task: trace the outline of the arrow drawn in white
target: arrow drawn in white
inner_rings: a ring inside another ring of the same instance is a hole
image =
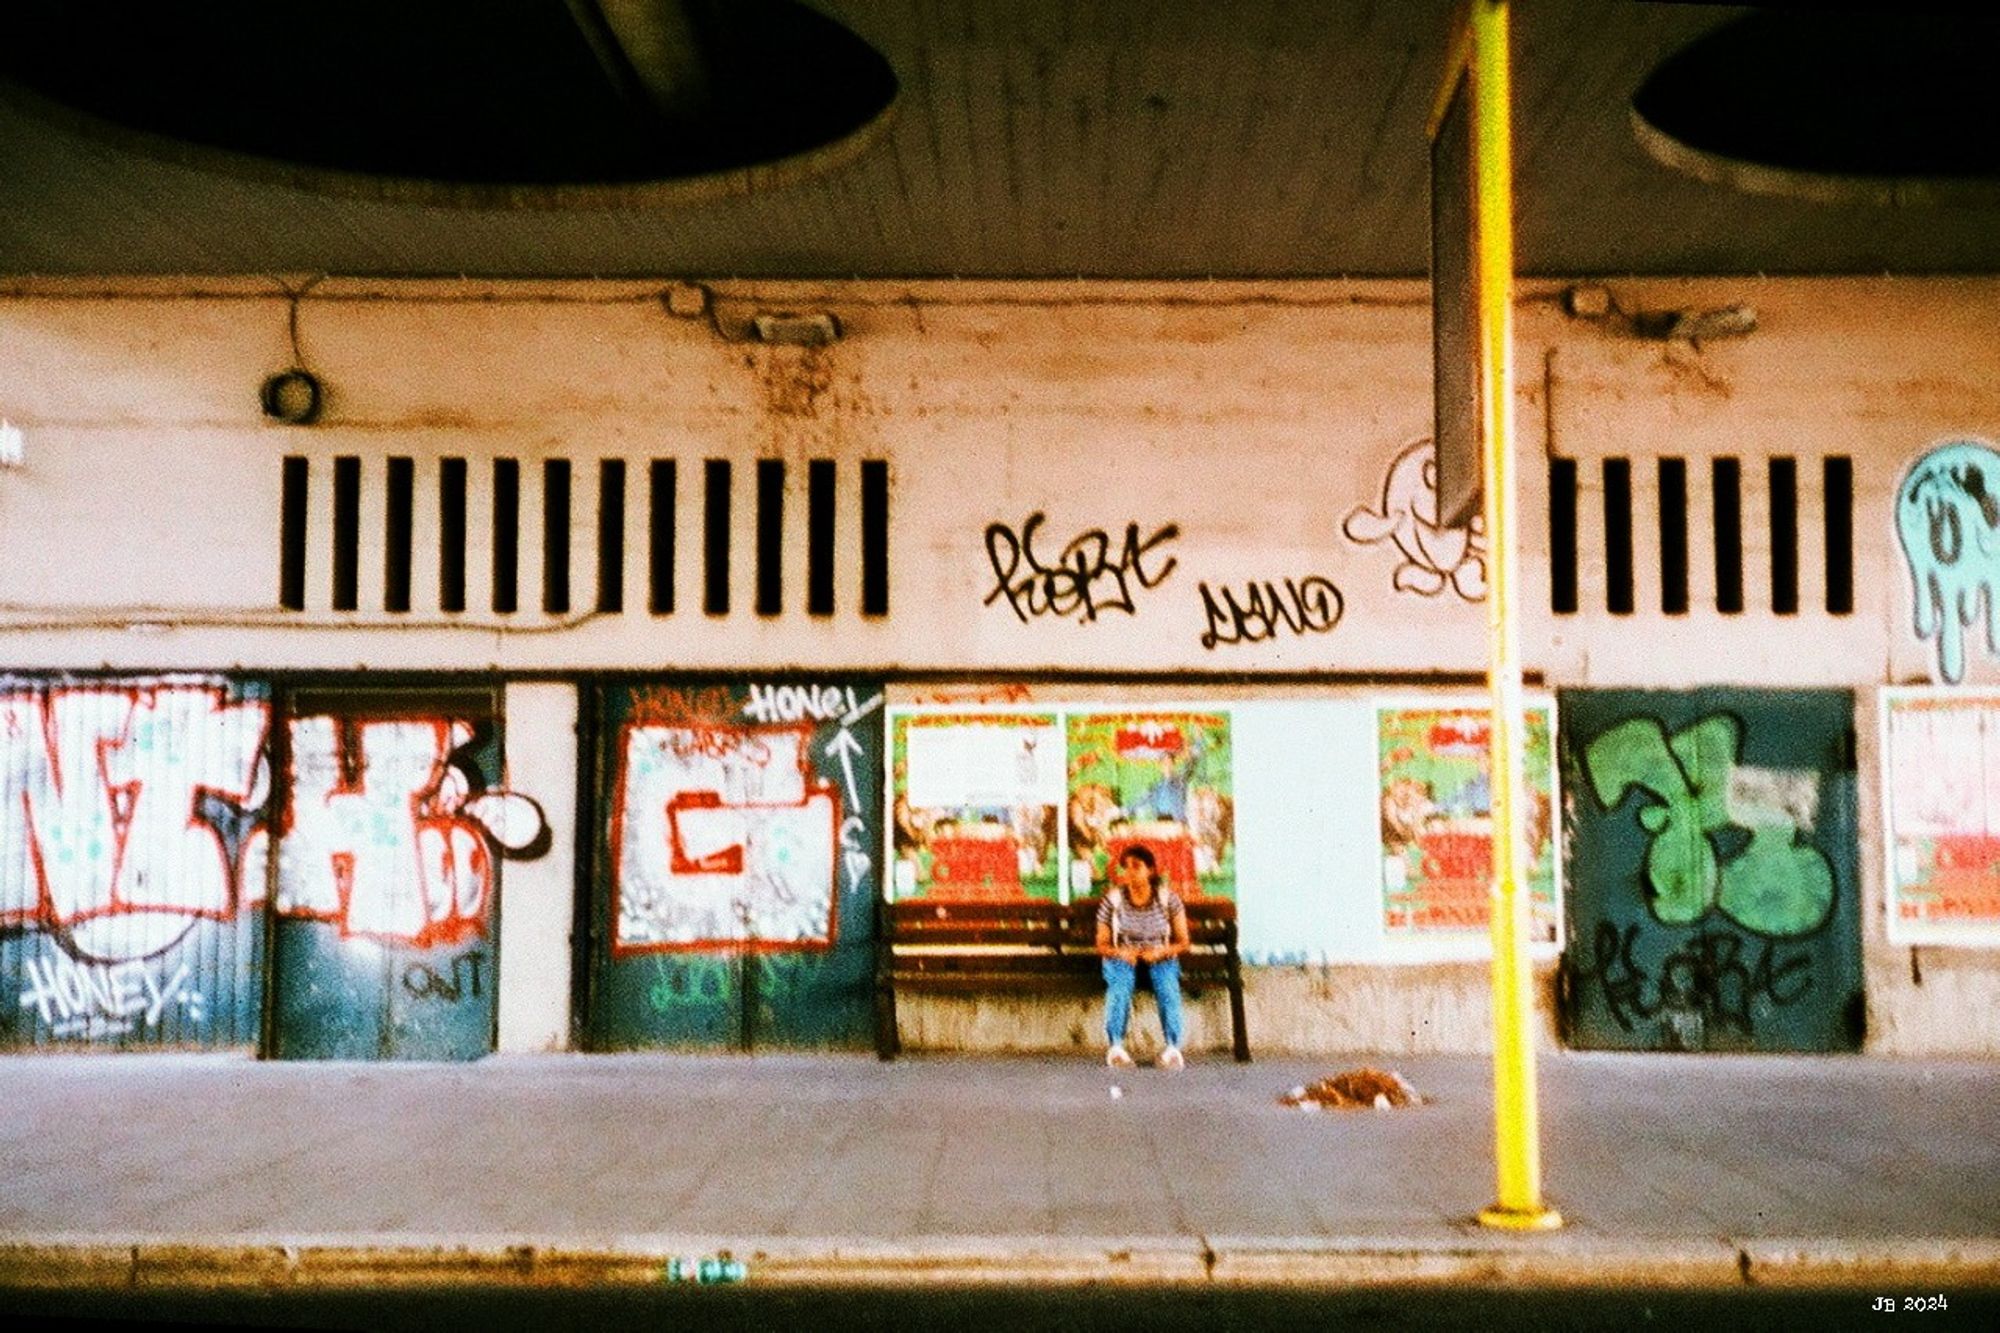
[[[860,802],[852,764],[852,757],[863,753],[863,747],[850,732],[844,728],[825,746],[825,753],[839,758],[844,776],[847,799],[850,808],[859,808]]]

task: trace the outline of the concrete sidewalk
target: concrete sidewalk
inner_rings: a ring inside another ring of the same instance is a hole
[[[1557,1054],[1541,1062],[1547,1195],[1570,1222],[1559,1234],[1501,1235],[1470,1221],[1493,1194],[1489,1068],[1483,1057],[1267,1059],[1242,1067],[1211,1056],[1180,1074],[1106,1069],[1088,1058],[911,1056],[887,1065],[864,1055],[495,1057],[472,1065],[277,1064],[214,1056],[28,1056],[0,1060],[0,1150],[11,1168],[0,1191],[0,1285],[445,1281],[658,1282],[667,1257],[730,1251],[762,1282],[1046,1281],[1659,1283],[1850,1282],[2000,1286],[2000,1064],[1886,1059]],[[1286,1089],[1363,1061],[1399,1070],[1433,1101],[1412,1111],[1310,1113],[1279,1106]]]

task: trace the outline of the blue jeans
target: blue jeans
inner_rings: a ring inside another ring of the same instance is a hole
[[[1135,964],[1112,958],[1101,960],[1106,987],[1105,1026],[1108,1041],[1114,1045],[1122,1045],[1127,1029],[1139,967],[1148,968],[1159,1012],[1165,1044],[1175,1047],[1181,1046],[1183,1030],[1180,966],[1177,958],[1151,963]]]

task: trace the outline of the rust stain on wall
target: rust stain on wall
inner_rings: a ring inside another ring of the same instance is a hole
[[[405,428],[466,430],[478,428],[482,424],[472,413],[462,410],[443,408],[426,408],[406,415],[394,424]]]
[[[1949,417],[1973,417],[1990,413],[2000,407],[2000,397],[1990,385],[1936,375],[1900,377],[1890,385],[1893,404],[1883,415],[1903,415],[1913,410]]]
[[[1711,400],[1726,400],[1733,397],[1735,385],[1732,379],[1712,366],[1698,349],[1671,346],[1662,352],[1658,365],[1665,373],[1663,379],[1666,392],[1676,396],[1683,393]]]
[[[822,347],[761,349],[747,356],[746,361],[757,374],[764,391],[767,408],[774,415],[789,417],[811,417],[817,415],[822,397],[828,394],[834,383],[834,371],[830,356]]]

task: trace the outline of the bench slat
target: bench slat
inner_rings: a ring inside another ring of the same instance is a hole
[[[985,926],[939,926],[900,932],[895,941],[900,946],[925,947],[1034,946],[1054,950],[1064,942],[1052,932],[1012,931],[989,925]]]

